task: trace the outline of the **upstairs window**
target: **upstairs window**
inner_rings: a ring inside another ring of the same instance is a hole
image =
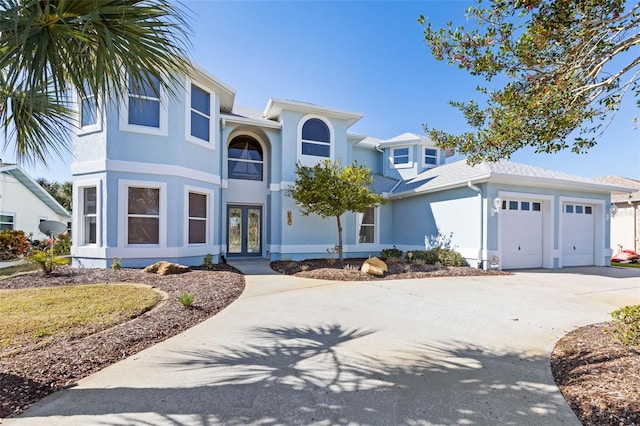
[[[156,128],[160,128],[161,121],[160,114],[161,105],[160,98],[160,81],[154,77],[150,77],[150,81],[137,84],[133,84],[131,79],[129,85],[128,124]]]
[[[426,148],[424,150],[424,164],[428,166],[435,166],[437,165],[438,155],[438,149]]]
[[[81,103],[80,112],[80,122],[81,128],[85,128],[95,126],[97,125],[97,106],[95,96],[91,95],[86,97],[81,98],[80,105]]]
[[[330,132],[329,128],[325,122],[316,118],[311,118],[305,122],[302,128],[302,154],[305,155],[330,158],[331,154],[331,145]]]
[[[211,110],[211,94],[197,86],[192,84],[190,94],[190,135],[201,140],[209,142],[210,138]]]
[[[398,169],[405,168],[409,168],[413,167],[412,148],[410,147],[398,147],[396,148],[391,148],[391,152],[390,156],[391,166]]]
[[[259,181],[263,180],[263,152],[260,143],[251,137],[245,136],[240,136],[233,139],[229,145],[228,154],[228,174],[230,179],[254,180]]]

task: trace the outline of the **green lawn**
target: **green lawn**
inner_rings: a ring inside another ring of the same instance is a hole
[[[148,288],[126,284],[119,285],[109,284],[96,284],[90,285],[51,287],[10,290],[0,290],[0,353],[17,345],[45,344],[50,340],[58,337],[84,335],[100,331],[137,316],[153,307],[160,299],[160,294]]]
[[[640,263],[625,263],[611,262],[611,266],[625,267],[634,268],[640,268]]]

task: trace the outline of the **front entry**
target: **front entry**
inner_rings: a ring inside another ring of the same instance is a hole
[[[262,251],[261,234],[261,225],[262,207],[258,206],[234,205],[227,205],[227,254],[230,256],[260,256]]]

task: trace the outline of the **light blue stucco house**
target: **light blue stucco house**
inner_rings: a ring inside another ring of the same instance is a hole
[[[608,265],[611,254],[608,218],[611,192],[622,188],[588,179],[511,162],[485,163],[470,168],[465,161],[445,162],[454,153],[438,149],[427,137],[409,133],[385,140],[351,133],[349,129],[363,115],[292,100],[270,99],[262,112],[234,105],[235,90],[195,65],[170,97],[158,87],[132,90],[122,103],[105,102],[97,110],[88,99],[79,99],[79,128],[74,136],[72,169],[74,193],[72,253],[76,267],[109,267],[114,258],[120,258],[123,266],[142,267],[161,259],[199,266],[207,253],[215,259],[252,256],[274,260],[324,257],[337,241],[335,220],[301,215],[293,200],[286,196],[286,189],[295,179],[295,163],[311,165],[326,158],[348,164],[354,159],[370,168],[374,176],[373,189],[387,197],[388,203],[360,214],[344,215],[344,248],[346,257],[378,255],[383,248],[424,249],[425,236],[452,235],[453,244],[473,266],[504,268],[558,268],[577,265]]]

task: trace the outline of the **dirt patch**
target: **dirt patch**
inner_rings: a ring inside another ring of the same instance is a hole
[[[215,265],[216,271],[194,270],[185,274],[160,276],[133,269],[114,270],[106,269],[81,269],[61,268],[48,278],[38,272],[22,274],[0,280],[0,289],[9,289],[104,283],[116,285],[130,283],[149,285],[168,295],[166,300],[153,309],[132,320],[100,332],[84,336],[54,340],[44,347],[22,347],[11,348],[11,356],[0,356],[0,419],[20,413],[44,396],[73,383],[103,368],[183,331],[214,315],[239,297],[244,288],[244,277],[234,268],[224,265]],[[176,297],[183,292],[195,295],[194,303],[191,308],[185,308],[176,301]]]

